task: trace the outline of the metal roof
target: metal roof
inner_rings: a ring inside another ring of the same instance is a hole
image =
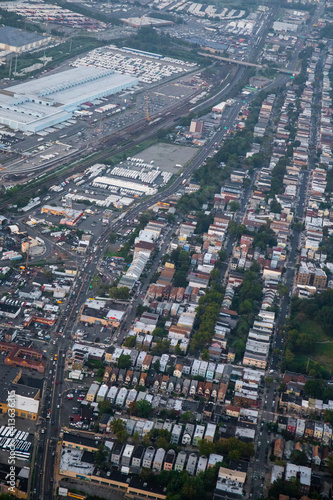
[[[9,45],[15,47],[20,47],[32,43],[36,42],[44,38],[42,35],[36,33],[24,31],[16,28],[7,26],[2,26],[4,27],[0,27],[0,44],[4,44]]]

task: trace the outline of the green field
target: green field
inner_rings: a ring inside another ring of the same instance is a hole
[[[295,356],[295,363],[305,366],[308,364],[309,371],[314,363],[319,363],[323,365],[326,369],[333,373],[333,340],[324,333],[320,325],[314,321],[310,320],[306,320],[300,324],[300,332],[307,333],[315,338],[316,342],[315,346],[315,350],[310,355],[299,354]]]

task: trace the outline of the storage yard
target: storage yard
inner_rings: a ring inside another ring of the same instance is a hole
[[[160,81],[165,78],[191,70],[196,67],[196,64],[166,57],[161,55],[124,47],[120,49],[112,45],[108,47],[96,49],[90,52],[85,56],[76,60],[71,65],[75,67],[90,66],[112,70],[122,74],[135,75],[141,83],[145,83],[149,84]]]
[[[79,28],[94,32],[104,30],[106,26],[104,23],[91,18],[86,17],[82,15],[56,5],[41,3],[25,2],[1,2],[1,8],[20,15],[29,21],[35,22],[50,23],[73,28]]]
[[[43,200],[39,200],[38,205],[45,202],[41,209],[43,221],[55,224],[76,225],[80,223],[80,227],[101,222],[92,217],[98,207],[122,209],[131,205],[137,197],[153,194],[169,182],[173,174],[181,172],[182,167],[196,154],[197,148],[158,143],[148,148],[134,157],[129,157],[118,165],[111,167],[104,164],[96,164],[84,171],[69,177],[64,182],[52,185],[49,189],[49,194]],[[84,222],[88,214],[90,222]],[[86,209],[87,205],[91,206],[91,209]]]
[[[171,0],[166,0],[162,5],[163,10],[175,13],[190,14],[194,16],[203,17],[225,19],[236,18],[240,18],[245,15],[245,11],[243,10],[223,8],[219,8],[214,5],[210,5],[191,2],[187,2],[184,0],[175,3],[175,2]],[[159,9],[161,9],[161,4],[159,0],[154,0],[154,4],[158,6]]]

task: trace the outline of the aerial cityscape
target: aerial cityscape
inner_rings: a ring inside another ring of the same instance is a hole
[[[0,500],[20,499],[139,500],[324,500],[333,498],[333,0],[232,1],[212,0],[207,5],[184,0],[12,0],[0,1],[0,384]]]

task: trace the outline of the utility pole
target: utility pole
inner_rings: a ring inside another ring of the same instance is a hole
[[[12,57],[10,58],[9,73],[9,79],[11,76],[12,62]]]
[[[146,121],[150,122],[148,121],[150,121],[149,110],[149,98],[148,93],[145,98],[146,100]]]
[[[17,61],[18,55],[16,54],[15,62],[14,77],[16,77],[17,67]]]
[[[31,243],[29,241],[27,251],[26,266],[25,265],[26,269],[27,271],[29,258],[30,251],[30,247]]]

